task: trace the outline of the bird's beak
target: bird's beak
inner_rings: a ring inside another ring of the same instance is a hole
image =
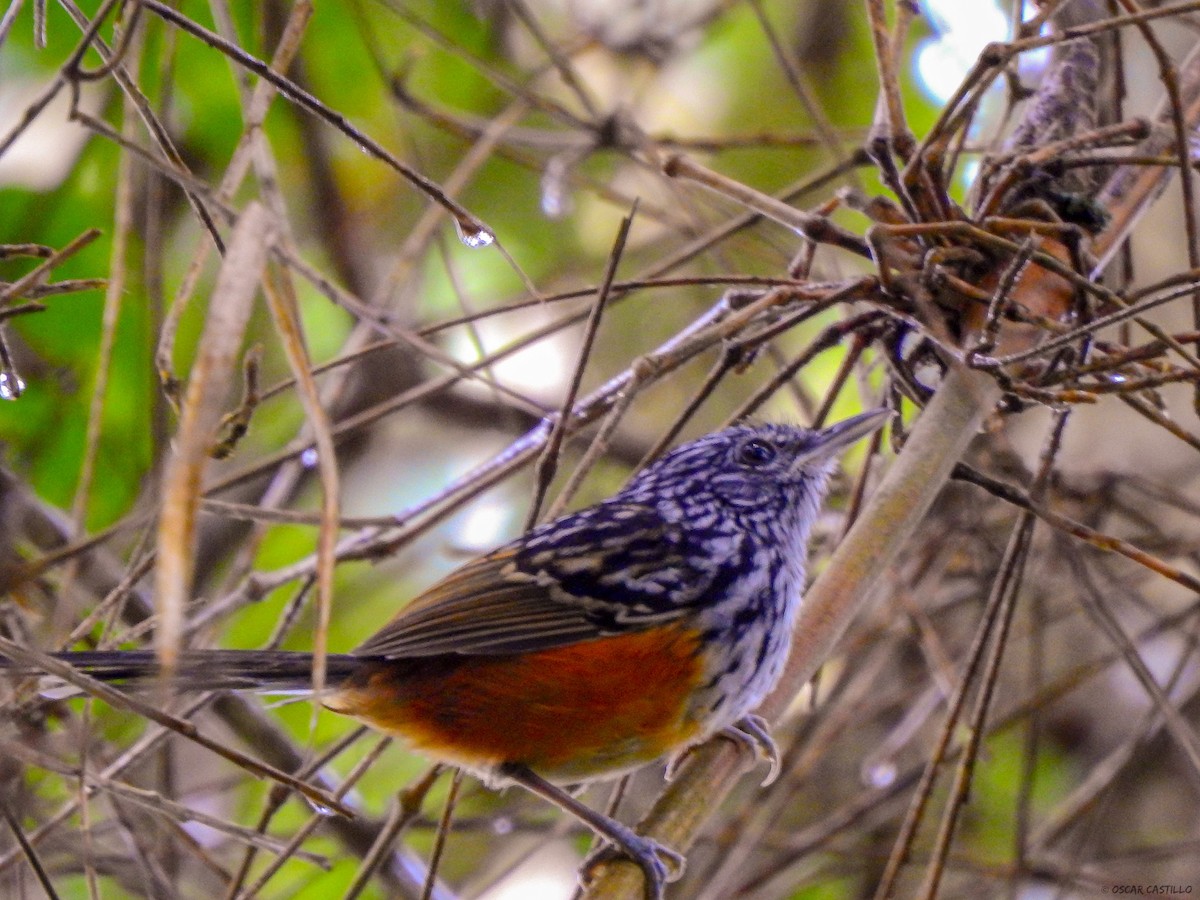
[[[819,431],[814,436],[810,448],[795,459],[793,468],[815,461],[829,458],[882,426],[892,412],[881,407],[844,420]]]

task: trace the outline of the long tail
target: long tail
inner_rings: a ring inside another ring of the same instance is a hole
[[[311,690],[313,654],[304,652],[239,650],[192,650],[182,653],[172,681],[178,689],[277,692]],[[153,651],[112,651],[57,652],[51,656],[98,680],[134,686],[154,684],[160,679],[160,669]],[[363,664],[363,658],[347,654],[333,654],[326,657],[327,668],[326,685],[334,688]],[[45,673],[17,665],[0,655],[0,674],[36,677]]]

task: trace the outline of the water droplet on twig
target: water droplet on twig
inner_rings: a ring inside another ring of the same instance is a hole
[[[338,812],[334,809],[317,801],[311,797],[306,797],[308,804],[315,814],[324,817],[333,817],[338,815]]]
[[[8,373],[0,372],[0,399],[12,401],[18,399],[22,394],[26,387],[24,380],[14,374],[10,376]]]
[[[455,220],[456,229],[459,238],[464,245],[471,248],[480,248],[489,246],[495,242],[495,234],[477,220],[465,220],[460,218]]]

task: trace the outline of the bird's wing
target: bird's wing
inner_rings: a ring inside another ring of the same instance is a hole
[[[415,599],[388,624],[354,651],[357,656],[405,657],[444,654],[502,654],[534,651],[644,628],[676,618],[711,587],[716,570],[688,540],[688,531],[663,519],[655,508],[634,504],[610,503],[590,508],[538,528],[509,545],[464,565]]]

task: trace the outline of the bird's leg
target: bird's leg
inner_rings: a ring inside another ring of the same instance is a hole
[[[781,772],[781,761],[778,747],[770,734],[768,722],[760,716],[751,714],[715,733],[714,737],[725,738],[735,743],[739,749],[751,754],[757,759],[763,759],[769,763],[769,771],[760,786],[765,787],[773,783]],[[664,773],[667,780],[671,780],[682,762],[697,745],[691,745],[669,759]]]
[[[651,839],[638,834],[625,825],[588,807],[565,790],[549,782],[523,765],[508,763],[499,767],[499,774],[573,815],[612,845],[589,856],[582,868],[585,884],[591,869],[616,853],[627,857],[639,866],[645,877],[645,895],[648,900],[661,900],[665,883],[676,880],[683,874],[685,859],[682,855]]]

